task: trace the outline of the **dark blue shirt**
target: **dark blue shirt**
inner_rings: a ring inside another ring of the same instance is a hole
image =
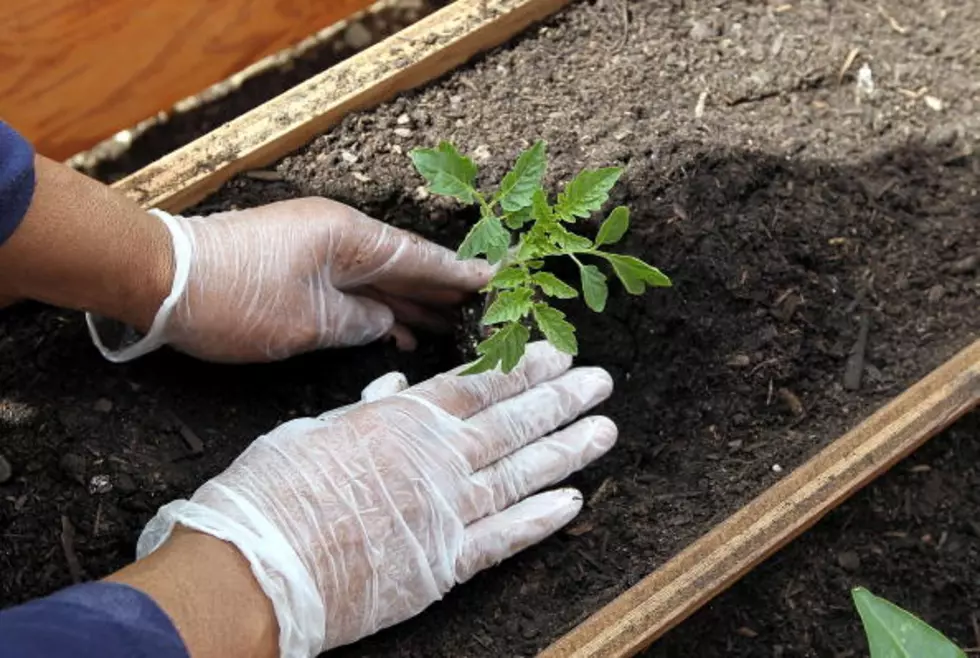
[[[34,162],[34,153],[31,145],[6,124],[0,121],[0,246],[4,243],[19,225],[26,214],[33,197],[35,185]]]
[[[169,618],[149,596],[124,584],[97,582],[73,587],[46,598],[0,612],[0,658],[189,658],[180,636]]]

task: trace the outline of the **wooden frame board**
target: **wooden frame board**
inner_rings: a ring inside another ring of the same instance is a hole
[[[819,520],[838,505],[980,402],[980,344],[978,340],[766,491],[540,654],[542,658],[616,658],[634,655]],[[353,111],[376,105],[404,91],[434,80],[484,50],[500,44],[538,20],[560,9],[569,0],[460,0],[380,44],[331,69],[125,179],[114,186],[144,205],[178,212],[200,200],[239,172],[264,166],[297,149]]]
[[[0,116],[32,141],[39,153],[62,160],[199,92],[254,63],[368,7],[373,0],[160,0],[3,0],[0,9]]]
[[[807,529],[859,490],[980,403],[980,340],[976,341],[846,434],[834,441],[811,459],[599,611],[539,655],[539,658],[621,658],[635,655]]]
[[[247,113],[117,183],[115,187],[146,206],[177,212],[206,197],[237,173],[266,165],[297,149],[354,111],[379,104],[403,91],[425,84],[462,64],[480,52],[496,46],[567,4],[570,0],[460,0]]]

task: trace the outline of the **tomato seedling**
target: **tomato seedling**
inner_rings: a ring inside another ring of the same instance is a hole
[[[630,224],[630,211],[625,205],[615,208],[604,220],[594,241],[571,231],[568,227],[602,209],[623,172],[620,167],[581,171],[551,202],[541,183],[547,167],[546,143],[540,141],[522,153],[493,194],[487,195],[476,190],[477,165],[446,141],[431,149],[415,149],[409,154],[418,172],[425,178],[431,193],[455,198],[464,204],[479,206],[480,217],[458,248],[458,259],[468,259],[482,256],[499,268],[485,290],[489,298],[481,322],[492,330],[476,348],[479,358],[463,374],[475,374],[499,367],[509,373],[519,362],[529,341],[531,320],[543,336],[557,348],[574,356],[578,351],[576,330],[563,313],[546,300],[578,298],[578,290],[545,269],[546,258],[569,257],[579,268],[582,293],[586,305],[596,313],[605,310],[608,294],[607,276],[594,262],[606,262],[629,294],[640,295],[649,287],[671,286],[670,279],[658,269],[633,256],[616,254],[600,248],[620,242]]]

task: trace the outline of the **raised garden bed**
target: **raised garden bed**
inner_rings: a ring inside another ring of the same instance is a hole
[[[280,180],[236,179],[198,206],[199,211],[238,207],[306,194],[331,196],[451,245],[472,218],[424,195],[404,153],[447,137],[480,157],[487,176],[495,180],[525,144],[539,137],[550,141],[553,184],[585,166],[620,164],[628,169],[616,200],[634,207],[634,226],[624,246],[672,274],[676,287],[638,299],[614,294],[603,317],[569,309],[580,325],[581,361],[610,368],[618,391],[603,411],[620,422],[621,442],[610,456],[574,480],[587,495],[587,509],[568,531],[470,583],[420,617],[341,655],[532,655],[697,539],[838,436],[978,337],[978,162],[969,136],[979,121],[968,71],[969,39],[980,21],[974,8],[940,20],[924,10],[888,20],[872,11],[812,7],[766,8],[735,3],[720,11],[698,1],[684,8],[578,3],[511,44],[415,94],[357,115],[274,167]],[[230,461],[252,437],[279,422],[351,401],[369,378],[397,367],[415,381],[458,362],[452,343],[428,340],[415,355],[401,355],[386,347],[320,354],[265,368],[214,368],[164,353],[123,369],[98,362],[76,317],[24,308],[6,317],[0,337],[0,388],[4,401],[5,451],[18,470],[0,509],[0,602],[14,602],[70,582],[62,560],[63,515],[75,529],[71,547],[87,576],[97,576],[129,559],[136,532],[157,504],[188,492]],[[249,158],[230,144],[190,169],[164,164],[123,185],[143,198],[172,207],[201,196],[214,172],[263,166],[271,151]],[[859,385],[845,388],[846,364],[866,322],[869,339]],[[976,379],[942,381],[962,398],[959,411],[976,399]],[[873,95],[858,91],[854,74],[866,60],[879,83]],[[107,474],[115,488],[106,494],[89,494],[91,476]],[[189,176],[179,185],[153,183],[166,173]],[[193,436],[202,441],[205,453],[186,457]],[[313,135],[325,125],[312,120],[299,137]],[[300,147],[291,134],[272,141]]]

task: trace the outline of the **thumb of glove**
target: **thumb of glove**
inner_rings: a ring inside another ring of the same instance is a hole
[[[394,315],[391,309],[382,303],[366,297],[356,295],[342,294],[340,301],[335,307],[328,320],[332,325],[328,331],[321,331],[325,347],[335,345],[357,346],[369,344],[381,338],[390,332],[395,323]]]

